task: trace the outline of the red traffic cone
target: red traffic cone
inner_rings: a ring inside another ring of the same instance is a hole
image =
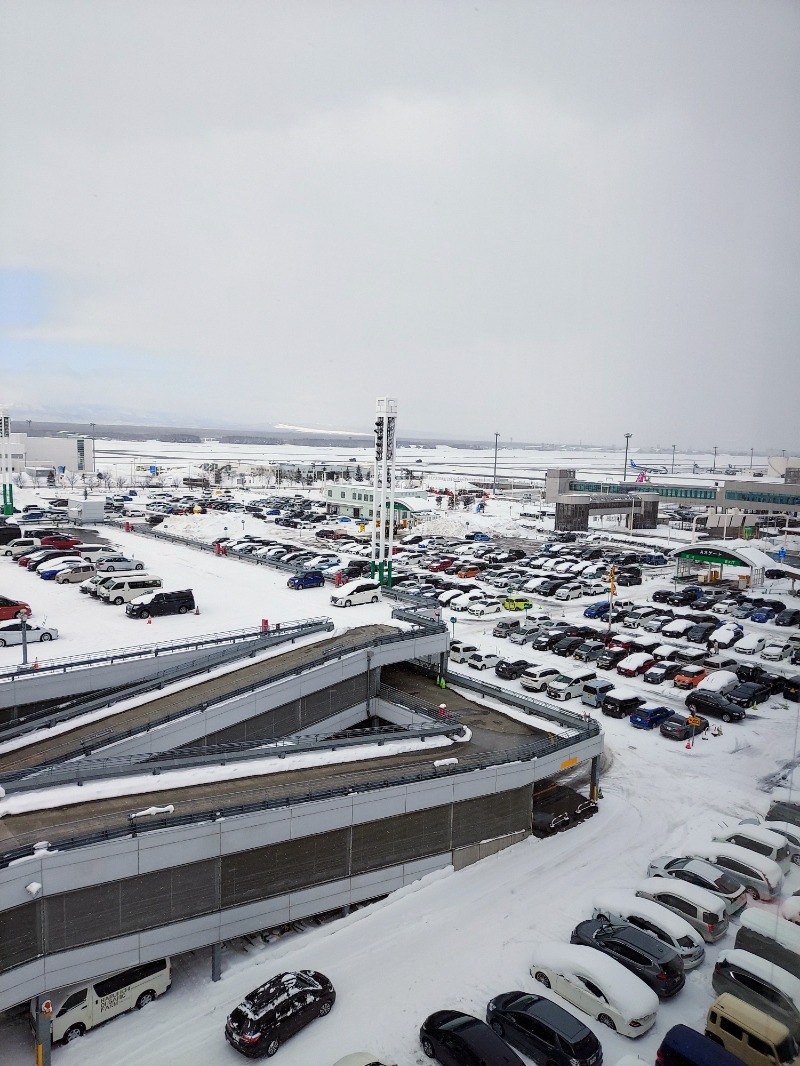
[[[33,669],[38,669],[39,667],[38,658],[34,660]]]
[[[148,625],[152,624],[152,618],[148,617],[147,622]]]
[[[687,740],[685,746],[687,750],[691,750],[692,746],[691,741]]]

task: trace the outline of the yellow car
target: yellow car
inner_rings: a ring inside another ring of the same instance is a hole
[[[533,606],[533,602],[524,597],[508,597],[503,603],[503,608],[510,611],[519,610],[530,610]]]

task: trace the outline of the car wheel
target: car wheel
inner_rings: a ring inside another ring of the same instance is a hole
[[[323,1001],[320,1006],[318,1012],[318,1016],[322,1017],[327,1016],[330,1012],[332,1008],[332,1001]]]
[[[105,572],[109,573],[113,573],[115,572],[115,568],[113,566],[109,566],[105,568]]]
[[[124,601],[122,597],[117,597],[113,600],[114,605],[121,605]]]
[[[144,618],[146,619],[150,617],[150,613],[146,610],[142,610],[139,615],[140,618]]]
[[[371,600],[372,603],[376,603],[378,602],[378,598],[377,596],[373,596]]]
[[[755,901],[759,901],[761,898],[758,890],[755,887],[751,886],[746,889],[749,896]]]
[[[800,852],[798,852],[793,854],[790,861],[796,865],[800,865]]]
[[[65,1045],[81,1037],[85,1031],[85,1027],[81,1024],[75,1024],[68,1028],[64,1034],[62,1041]]]
[[[729,723],[733,720],[731,715],[728,713],[723,713],[721,717],[722,717],[723,722]]]
[[[434,1048],[432,1042],[428,1038],[422,1039],[422,1048],[425,1055],[433,1060],[436,1057]]]
[[[188,607],[187,609],[186,605],[181,605],[179,608],[178,613],[182,615],[186,614],[188,611]]]
[[[138,571],[140,571],[144,568],[142,563],[140,563],[136,565],[134,569]]]
[[[266,1057],[271,1057],[275,1055],[278,1050],[280,1046],[280,1042],[278,1038],[273,1038],[268,1045],[265,1052]]]
[[[139,997],[136,1002],[136,1008],[141,1009],[151,1003],[155,998],[155,992],[151,990],[145,990]]]
[[[492,1030],[500,1037],[503,1038],[505,1033],[503,1025],[498,1021],[496,1020],[491,1023]]]
[[[348,599],[346,599],[344,605],[345,607],[349,607],[352,605],[352,601]]]
[[[0,638],[0,647],[6,647],[6,642],[4,639]]]
[[[41,635],[40,640],[43,642],[52,640],[52,634],[48,632],[43,632]]]
[[[540,971],[537,971],[534,976],[536,980],[547,988],[551,988],[551,983],[549,979],[546,974]]]
[[[616,1026],[614,1022],[608,1015],[604,1014],[600,1014],[597,1020],[612,1030],[612,1031],[616,1031]]]
[[[694,714],[697,710],[697,706],[695,702],[687,700],[686,707]]]

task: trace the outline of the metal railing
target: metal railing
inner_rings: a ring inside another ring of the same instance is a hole
[[[0,742],[33,732],[48,729],[96,710],[112,706],[120,701],[161,689],[174,682],[203,673],[244,657],[252,658],[258,654],[291,640],[318,632],[331,632],[335,627],[331,620],[324,617],[265,631],[262,636],[246,644],[243,642],[211,650],[204,659],[194,659],[161,671],[139,683],[116,686],[97,697],[88,699],[79,695],[56,712],[49,708],[27,713],[22,720],[0,726]]]
[[[286,795],[266,797],[250,803],[219,807],[182,815],[166,815],[152,818],[145,824],[130,823],[60,840],[53,845],[55,850],[65,851],[158,830],[211,822],[246,814],[361,793],[448,776],[453,777],[513,762],[527,762],[572,747],[576,744],[597,736],[602,731],[594,720],[581,721],[579,736],[566,738],[553,735],[546,738],[536,738],[526,744],[500,752],[485,752],[470,756],[459,756],[457,763],[436,766],[432,763],[421,769],[401,771],[390,774],[376,770],[374,778],[331,788],[313,788]],[[34,845],[30,844],[0,853],[0,868],[7,866],[13,861],[34,854]]]
[[[192,638],[162,643],[141,645],[106,651],[90,655],[78,655],[43,662],[34,667],[30,665],[0,672],[0,683],[39,677],[54,673],[65,673],[71,670],[84,669],[138,659],[151,658],[189,650],[199,650],[205,647],[214,647],[239,641],[260,641],[275,631],[252,628],[229,631]],[[324,617],[320,619],[310,619],[280,623],[281,631],[323,621],[331,621]]]

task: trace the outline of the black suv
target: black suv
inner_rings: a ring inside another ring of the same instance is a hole
[[[545,1062],[554,1066],[601,1066],[603,1059],[602,1048],[598,1039],[582,1022],[556,1003],[545,997],[520,991],[513,991],[494,997],[487,1005],[486,1018],[495,1033],[536,1062]]]
[[[626,649],[614,647],[605,650],[596,660],[596,665],[602,669],[611,669],[617,666],[630,652]]]
[[[521,675],[532,664],[527,660],[521,659],[513,661],[502,659],[495,665],[495,673],[499,678],[513,680],[518,679]]]
[[[745,710],[733,703],[723,695],[712,691],[696,690],[686,697],[686,706],[696,717],[698,713],[720,717],[724,722],[741,721],[746,717]]]
[[[283,1042],[314,1019],[329,1014],[336,997],[332,983],[321,973],[304,970],[279,974],[247,995],[241,1004],[228,1016],[225,1027],[225,1037],[236,1050],[251,1058],[274,1055]]]
[[[757,681],[741,683],[727,694],[728,699],[738,706],[749,709],[769,699],[771,694],[770,686]]]
[[[589,919],[578,924],[571,936],[571,943],[595,948],[610,956],[646,983],[660,999],[666,999],[676,994],[683,987],[685,980],[683,961],[675,950],[653,936],[627,923],[613,924],[601,919]]]
[[[195,602],[192,589],[167,592],[161,591],[139,597],[126,605],[126,616],[134,618],[148,618],[152,616],[171,614],[184,614],[195,610]]]

